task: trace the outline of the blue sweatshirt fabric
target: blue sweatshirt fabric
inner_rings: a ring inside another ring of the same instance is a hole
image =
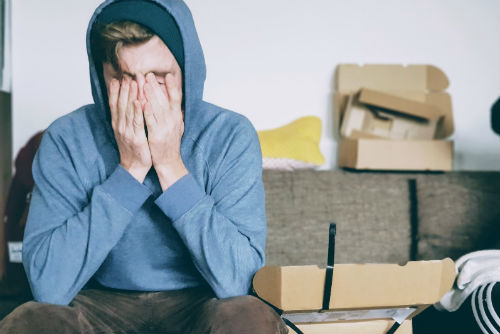
[[[207,285],[221,298],[247,294],[255,272],[264,265],[266,233],[265,198],[262,180],[262,158],[257,134],[250,122],[243,116],[208,103],[202,100],[206,71],[204,57],[190,11],[181,0],[156,0],[162,9],[174,17],[181,33],[184,46],[184,78],[185,128],[181,144],[181,155],[189,173],[163,192],[153,167],[142,184],[135,180],[119,163],[119,151],[107,116],[109,112],[90,46],[90,35],[95,18],[112,0],[103,3],[94,13],[87,32],[87,47],[94,104],[84,106],[58,119],[46,130],[33,164],[34,188],[23,244],[23,262],[35,300],[67,306],[92,277],[103,286],[118,289],[146,291],[165,291]]]

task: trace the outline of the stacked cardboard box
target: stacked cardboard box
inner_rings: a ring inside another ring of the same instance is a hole
[[[447,77],[439,68],[429,65],[369,65],[361,66],[349,64],[342,64],[337,67],[335,80],[336,86],[334,100],[340,137],[338,149],[338,161],[340,167],[371,170],[416,170],[447,171],[452,170],[453,154],[453,142],[446,139],[454,132],[451,96],[444,90],[450,85]]]
[[[455,276],[455,265],[450,258],[439,261],[421,261],[409,262],[403,266],[395,264],[338,264],[334,266],[332,285],[330,290],[329,309],[321,312],[325,290],[325,270],[315,266],[265,266],[255,276],[253,282],[254,291],[258,296],[282,311],[284,316],[306,334],[319,333],[387,333],[396,322],[401,324],[395,333],[412,333],[411,319],[428,306],[440,300],[445,293],[451,289]]]

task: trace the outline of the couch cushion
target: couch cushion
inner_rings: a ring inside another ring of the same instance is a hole
[[[371,262],[404,263],[409,259],[410,243],[410,226],[408,177],[403,174],[367,173],[339,171],[315,171],[308,170],[291,172],[275,171],[264,171],[263,176],[266,193],[266,207],[268,223],[267,265],[300,265],[311,264],[326,265],[329,222],[337,222],[336,254],[336,263],[367,263]]]
[[[456,259],[467,252],[495,247],[499,248],[500,216],[500,172],[453,172],[442,174],[421,175],[417,177],[418,229],[418,259],[440,259],[446,257]]]

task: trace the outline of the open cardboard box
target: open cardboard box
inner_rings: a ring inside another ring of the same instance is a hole
[[[340,167],[372,170],[426,170],[447,171],[452,169],[453,153],[453,142],[444,140],[454,132],[451,98],[444,90],[448,87],[449,83],[445,74],[438,67],[427,65],[369,65],[361,66],[349,64],[344,64],[337,67],[335,83],[337,91],[334,96],[334,102],[340,134],[338,149],[338,161]]]
[[[258,296],[283,311],[283,316],[293,322],[305,333],[385,333],[397,320],[403,322],[396,333],[411,333],[411,318],[430,305],[439,301],[445,293],[451,289],[455,276],[455,264],[450,258],[441,260],[408,262],[404,267],[396,264],[336,264],[334,267],[329,310],[321,313],[326,270],[313,265],[309,266],[267,266],[258,271],[253,280],[253,289]]]
[[[358,93],[350,95],[344,116],[341,128],[341,137],[350,138],[401,139],[407,140],[418,139],[434,139],[438,123],[444,117],[440,109],[431,104],[420,102],[379,91],[363,88]]]

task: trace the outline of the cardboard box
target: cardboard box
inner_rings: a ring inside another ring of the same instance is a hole
[[[443,117],[442,111],[434,105],[400,97],[396,95],[370,89],[362,88],[359,92],[349,96],[348,102],[342,124],[341,131],[342,137],[357,139],[361,138],[409,140],[414,139],[425,139],[430,140],[434,139],[438,123]]]
[[[454,130],[451,97],[444,91],[449,85],[447,77],[439,68],[429,65],[364,65],[342,64],[337,67],[335,80],[336,90],[334,97],[334,104],[340,133],[338,162],[340,167],[371,170],[425,170],[446,171],[452,169],[453,155],[453,143],[443,144],[443,140],[452,135]],[[382,117],[374,118],[373,114],[359,108],[360,104],[375,106]],[[346,115],[350,99],[350,107],[354,106],[358,116],[351,119],[351,115]],[[388,141],[371,145],[366,144],[379,139],[392,139],[390,145]],[[363,140],[360,146],[345,142],[349,140]],[[358,148],[364,146],[363,150],[349,152],[347,148]],[[392,124],[381,120],[385,118],[392,119]],[[368,146],[372,151],[366,156]],[[442,154],[436,161],[436,153]],[[419,138],[419,144],[412,141]],[[358,124],[347,124],[353,121]],[[419,164],[413,163],[420,160]]]
[[[409,320],[428,306],[440,300],[445,293],[451,289],[455,276],[455,264],[450,258],[438,261],[414,261],[402,266],[395,264],[336,264],[334,269],[330,301],[330,309],[326,312],[319,312],[322,307],[326,270],[315,266],[267,266],[258,271],[253,280],[253,289],[258,296],[283,311],[284,317],[295,323],[299,328],[307,328],[310,333],[324,329],[330,332],[339,331],[349,332],[348,328],[352,329],[352,333],[382,333],[396,321]]]
[[[364,334],[362,333],[379,334],[385,333],[390,329],[394,322],[393,320],[383,319],[378,320],[362,321],[344,321],[336,322],[314,323],[308,323],[298,324],[297,326],[303,333],[308,334]],[[409,334],[413,333],[412,324],[412,319],[403,322],[399,328],[395,332],[395,334]],[[292,334],[296,332],[293,329],[289,327],[289,333]]]
[[[427,171],[448,171],[452,170],[453,153],[453,141],[431,140],[415,140],[409,141],[395,140],[343,139],[338,143],[338,158],[340,167],[352,168],[362,170],[387,170],[406,171],[410,170]]]

